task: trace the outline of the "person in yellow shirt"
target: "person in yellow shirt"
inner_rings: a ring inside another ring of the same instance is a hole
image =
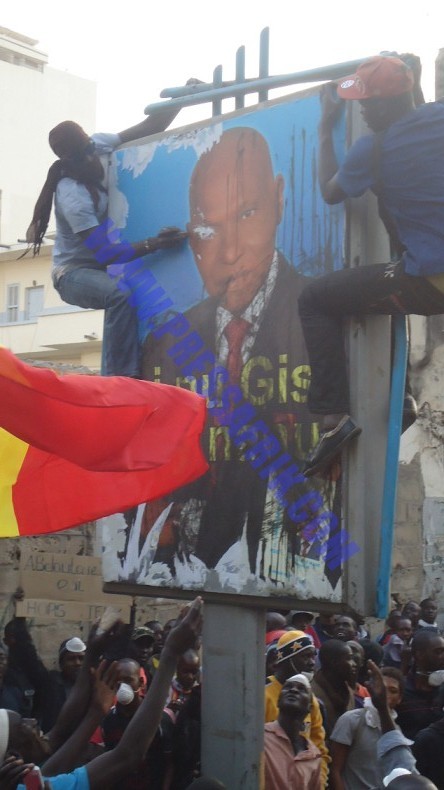
[[[275,674],[269,677],[265,689],[265,723],[275,721],[278,717],[278,700],[284,684],[293,675],[301,673],[311,682],[315,664],[316,650],[310,637],[302,631],[292,630],[281,636],[277,644],[277,658],[275,668]],[[305,734],[320,750],[322,757],[321,773],[322,779],[322,789],[326,788],[330,757],[325,742],[325,734],[320,706],[315,696],[311,693],[311,701],[308,714],[305,718]]]

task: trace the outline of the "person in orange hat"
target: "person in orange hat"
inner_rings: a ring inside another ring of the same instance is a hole
[[[325,474],[338,454],[361,430],[349,414],[349,397],[343,341],[343,317],[353,315],[375,314],[430,315],[444,313],[444,158],[442,154],[442,141],[444,137],[444,105],[439,102],[414,106],[415,77],[412,69],[400,57],[378,56],[364,61],[353,75],[344,78],[340,83],[326,85],[322,95],[322,116],[319,131],[319,178],[321,190],[326,203],[335,204],[370,190],[377,194],[385,225],[389,227],[392,244],[399,252],[398,261],[343,269],[311,281],[299,297],[299,311],[311,365],[311,381],[308,403],[311,411],[321,416],[322,425],[320,441],[306,461],[304,472],[306,476]],[[359,100],[363,117],[373,134],[363,136],[354,143],[342,163],[338,164],[331,134],[342,107],[342,100]]]
[[[293,675],[302,673],[310,683],[314,671],[316,655],[316,650],[310,637],[302,631],[292,630],[284,633],[277,642],[276,653],[275,674],[270,677],[265,688],[265,723],[272,722],[278,718],[279,711],[278,702],[284,684]],[[326,786],[328,771],[328,764],[330,760],[325,743],[325,733],[319,703],[315,696],[311,693],[311,701],[308,713],[305,718],[306,734],[319,750],[322,756],[321,774],[322,778],[322,789]]]

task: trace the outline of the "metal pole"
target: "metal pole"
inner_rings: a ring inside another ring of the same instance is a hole
[[[222,114],[222,98],[219,93],[220,86],[222,85],[222,65],[218,65],[214,70],[213,74],[214,96],[212,102],[212,113],[213,117],[217,116]]]
[[[236,55],[236,74],[235,79],[236,83],[241,83],[245,82],[245,45],[238,48]],[[241,94],[236,96],[235,103],[235,109],[238,110],[243,108],[245,104],[245,94]]]
[[[269,76],[269,28],[267,27],[261,31],[260,38],[259,76],[259,78],[263,79]],[[268,91],[265,87],[258,91],[258,102],[266,101],[268,98]]]
[[[393,319],[395,336],[395,350],[392,377],[387,445],[385,467],[385,475],[381,519],[381,533],[380,554],[377,589],[377,608],[376,617],[386,618],[389,607],[391,564],[397,489],[400,439],[401,433],[403,404],[408,350],[406,326],[406,320],[404,316],[397,316]]]
[[[244,608],[233,605],[205,603],[205,611],[203,635],[202,736],[202,775],[219,779],[231,790],[255,790],[259,787],[261,755],[263,747],[264,717],[265,651],[265,610]]]
[[[338,79],[354,71],[365,58],[285,75],[270,76],[262,79],[251,79],[239,84],[233,81],[221,83],[221,87],[215,88],[213,83],[206,83],[195,85],[168,88],[162,91],[161,96],[165,98],[170,97],[169,102],[157,102],[149,105],[144,109],[145,114],[152,114],[168,107],[181,107],[213,102],[216,95],[221,99],[233,97],[242,94],[258,92],[261,88],[268,89],[280,88],[294,84],[300,84]]]

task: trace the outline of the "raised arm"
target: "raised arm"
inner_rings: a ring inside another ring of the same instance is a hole
[[[338,169],[338,164],[333,143],[333,127],[340,114],[343,102],[337,95],[335,83],[329,83],[323,86],[320,96],[321,100],[322,112],[319,128],[319,151],[318,155],[319,183],[323,198],[329,205],[341,202],[347,197],[337,182],[336,176]]]
[[[383,734],[396,729],[387,701],[387,696],[382,674],[378,666],[373,661],[368,660],[367,665],[369,673],[370,679],[366,685],[370,693],[373,704],[377,710],[380,718],[381,728]]]
[[[88,711],[92,695],[94,673],[92,671],[98,664],[100,659],[105,653],[107,648],[125,626],[121,623],[116,622],[102,634],[97,634],[97,625],[93,626],[89,636],[84,660],[73,688],[61,710],[54,726],[48,734],[52,754],[65,742],[76,729]]]
[[[174,119],[178,113],[180,108],[171,108],[166,106],[165,110],[156,112],[156,113],[147,117],[139,123],[118,133],[122,143],[125,143],[164,131]]]
[[[95,227],[78,233],[88,248],[92,250],[98,263],[102,264],[104,268],[115,263],[126,263],[158,251],[172,248],[178,246],[188,238],[188,234],[176,227],[165,227],[154,237],[149,237],[140,241],[130,243],[123,241],[114,242],[107,236],[105,232]]]
[[[94,677],[94,692],[86,715],[67,741],[45,762],[42,769],[45,776],[54,776],[60,773],[68,773],[78,766],[91,737],[113,704],[118,685],[117,661],[112,662],[108,667],[108,660],[102,660],[97,670],[91,670]]]
[[[179,107],[171,108],[165,102],[165,109],[157,111],[155,114],[149,116],[138,124],[118,133],[123,143],[128,142],[161,132],[167,128],[177,115],[180,109]],[[192,77],[188,79],[186,85],[192,85],[199,84],[200,80]]]
[[[159,665],[145,698],[126,729],[119,743],[113,750],[94,759],[87,766],[91,790],[99,790],[111,782],[122,781],[128,772],[133,772],[139,768],[146,752],[153,739],[158,727],[165,702],[178,659],[186,650],[194,646],[196,638],[200,632],[202,619],[202,598],[197,598],[177,625],[170,633],[161,654]]]

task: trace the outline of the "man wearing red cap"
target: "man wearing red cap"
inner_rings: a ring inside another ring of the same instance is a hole
[[[338,86],[327,86],[322,96],[323,110],[319,133],[319,177],[322,194],[327,203],[333,204],[362,195],[368,188],[376,193],[383,208],[385,224],[390,226],[390,236],[401,252],[397,263],[377,264],[340,270],[312,281],[304,290],[299,300],[299,310],[312,370],[309,402],[311,411],[322,416],[322,431],[320,441],[306,461],[305,476],[324,474],[343,447],[361,431],[349,415],[349,399],[342,331],[343,316],[371,314],[408,314],[431,315],[444,313],[444,158],[443,154],[444,124],[444,106],[441,102],[425,104],[416,108],[413,100],[414,73],[399,57],[377,56],[364,61],[355,74],[343,79]],[[366,124],[377,134],[362,137],[355,142],[339,167],[333,147],[332,131],[342,105],[339,99],[359,99]]]

